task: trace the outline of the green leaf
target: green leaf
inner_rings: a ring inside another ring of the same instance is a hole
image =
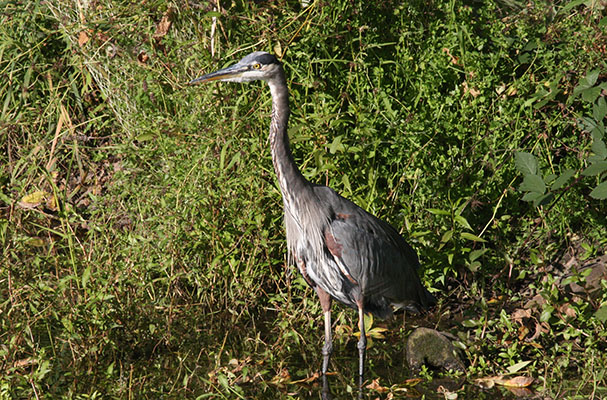
[[[475,235],[468,232],[463,232],[459,235],[464,239],[465,239],[477,242],[486,242],[486,240],[479,237]]]
[[[546,186],[543,180],[539,175],[529,174],[524,176],[523,182],[518,189],[521,191],[532,192],[536,192],[541,194],[545,193]]]
[[[517,169],[524,175],[532,174],[533,175],[537,174],[538,168],[538,163],[536,157],[530,153],[526,152],[515,152],[515,164]]]
[[[460,215],[456,215],[458,216],[455,216],[455,221],[461,225],[463,227],[467,229],[472,230],[472,228],[466,219]]]
[[[442,237],[441,239],[441,243],[445,243],[449,241],[452,237],[454,232],[453,230],[448,230],[450,231],[445,232]]]
[[[151,140],[155,138],[157,136],[153,133],[145,133],[135,137],[135,140],[139,142],[143,142]]]
[[[590,194],[591,197],[599,200],[603,200],[607,199],[607,180],[598,185]]]
[[[604,97],[600,97],[597,101],[593,106],[593,116],[596,121],[602,121],[607,113],[607,102],[606,102]]]
[[[563,7],[560,12],[566,12],[573,8],[585,3],[586,0],[574,0],[568,3],[564,6]]]
[[[81,281],[83,287],[87,287],[86,286],[90,278],[91,273],[91,269],[92,265],[93,264],[89,263],[83,272]]]
[[[472,328],[481,325],[480,322],[475,320],[470,319],[468,320],[463,320],[461,323],[462,326],[466,328]]]
[[[600,95],[602,88],[598,86],[586,89],[582,91],[582,99],[585,101],[590,102],[594,102],[596,98]]]
[[[340,136],[335,137],[331,144],[329,148],[329,152],[332,154],[334,154],[338,151],[343,151],[344,149],[344,147],[342,143],[341,142],[342,138],[341,134]]]
[[[596,138],[593,142],[592,147],[592,152],[596,155],[601,159],[603,159],[607,158],[607,148],[605,144],[602,139],[601,139]]]
[[[607,320],[607,304],[603,304],[595,313],[595,317],[600,321],[604,324]]]
[[[483,248],[483,249],[474,250],[470,252],[469,259],[472,262],[476,260],[486,252],[489,250],[487,248]]]
[[[596,82],[598,78],[599,74],[599,69],[595,69],[587,73],[587,74],[584,79],[587,81],[590,86],[593,86]]]
[[[365,331],[366,334],[371,328],[372,330],[374,320],[373,319],[373,315],[370,313],[365,313],[363,317],[364,321]]]
[[[553,193],[549,193],[551,192],[544,194],[539,194],[539,196],[533,200],[534,206],[536,207],[540,205],[544,205],[549,203],[549,202],[553,197]]]
[[[566,183],[574,176],[575,172],[573,169],[567,169],[558,177],[557,177],[551,185],[551,190],[555,190],[559,189]]]
[[[583,171],[582,170],[582,175],[585,176],[596,176],[607,170],[607,161],[596,161],[593,163]]]
[[[521,370],[531,363],[533,361],[529,360],[527,361],[523,361],[515,364],[507,368],[509,374],[513,374]]]
[[[592,118],[588,117],[581,117],[578,121],[580,128],[586,131],[590,132],[594,130],[597,126],[597,122]]]
[[[553,310],[555,309],[551,306],[546,306],[546,307],[542,312],[540,316],[540,321],[542,322],[546,322],[551,318]]]
[[[527,192],[522,198],[522,200],[528,202],[535,201],[542,197],[543,195],[542,193],[536,192]]]
[[[426,210],[428,210],[431,213],[437,215],[450,215],[451,213],[449,211],[440,209],[430,208]]]

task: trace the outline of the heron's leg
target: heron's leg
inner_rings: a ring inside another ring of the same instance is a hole
[[[322,400],[331,400],[333,399],[330,387],[328,378],[326,374],[323,374],[322,377],[323,387],[321,391],[321,396]]]
[[[326,375],[328,369],[330,357],[332,353],[332,333],[331,310],[331,304],[332,300],[329,294],[322,289],[318,286],[316,286],[316,291],[320,300],[321,305],[324,315],[325,341],[324,345],[322,349],[323,361],[322,370],[322,374]]]
[[[364,313],[362,305],[362,300],[358,306],[359,317],[359,321],[360,337],[358,342],[359,356],[359,388],[362,388],[364,380],[363,375],[364,377],[364,369],[365,353],[367,341],[366,336],[364,322]]]

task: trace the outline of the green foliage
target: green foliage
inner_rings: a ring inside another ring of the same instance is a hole
[[[591,104],[592,116],[579,116],[578,121],[579,128],[584,132],[592,136],[592,144],[590,150],[580,149],[586,158],[580,167],[587,166],[579,172],[569,168],[563,170],[559,175],[551,172],[556,168],[553,164],[550,169],[543,178],[540,173],[537,158],[532,154],[525,152],[519,152],[515,154],[517,168],[524,178],[519,190],[525,193],[523,200],[532,202],[536,206],[550,202],[560,190],[561,194],[574,186],[562,187],[573,177],[577,175],[596,178],[589,180],[593,185],[599,182],[588,195],[593,198],[599,200],[607,199],[607,148],[604,141],[605,130],[604,121],[607,111],[607,104],[601,92],[607,89],[607,82],[596,84],[600,70],[596,69],[589,72],[579,82],[566,102],[572,104],[578,96],[586,103]],[[584,184],[580,177],[574,182],[578,184]]]
[[[148,1],[133,9],[132,2],[36,1],[0,1],[0,369],[0,398],[205,398],[315,397],[318,389],[308,384],[320,362],[322,312],[313,291],[286,261],[280,197],[266,140],[270,110],[270,96],[263,84],[186,86],[191,78],[229,64],[253,49],[278,52],[287,72],[292,110],[290,133],[295,157],[307,179],[328,185],[398,228],[420,254],[423,278],[444,303],[434,316],[449,321],[468,357],[469,376],[517,372],[536,376],[549,398],[568,393],[604,393],[606,288],[596,297],[573,296],[561,286],[588,282],[585,269],[561,278],[553,267],[565,248],[579,249],[578,260],[589,261],[604,255],[607,193],[605,18],[597,2],[572,1],[565,4],[508,2],[313,2],[305,9],[297,2],[229,2],[216,9],[213,3]],[[375,342],[368,355],[369,374],[398,394],[407,377],[403,359],[405,330],[397,322],[375,321],[372,326]],[[351,396],[357,356],[354,313],[335,306],[334,387],[338,398]],[[536,295],[544,299],[530,315],[514,319],[515,311]]]

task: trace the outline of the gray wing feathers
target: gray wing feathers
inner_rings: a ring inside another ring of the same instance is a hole
[[[319,186],[315,188],[319,197],[326,204],[331,206],[334,214],[327,228],[339,247],[338,262],[341,268],[346,270],[360,285],[365,301],[383,303],[388,302],[412,309],[417,305],[425,307],[432,305],[435,301],[432,295],[423,287],[416,272],[419,267],[419,261],[415,252],[392,226],[370,214],[348,200],[340,196],[331,189]]]

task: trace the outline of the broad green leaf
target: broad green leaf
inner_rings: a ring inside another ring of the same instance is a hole
[[[531,363],[533,361],[529,360],[527,361],[523,361],[515,364],[507,368],[508,372],[508,373],[512,374],[517,372],[521,370]]]
[[[430,208],[426,210],[428,210],[431,213],[437,215],[450,215],[451,213],[449,211],[440,209]]]
[[[538,168],[538,163],[536,157],[530,153],[526,152],[515,152],[515,164],[517,169],[524,175],[532,174],[533,175],[537,174]]]
[[[593,106],[593,116],[596,121],[602,121],[607,113],[607,102],[606,102],[604,97],[600,97],[597,101]]]
[[[472,272],[477,272],[481,265],[482,264],[478,261],[473,261],[468,264],[468,269]]]
[[[448,230],[450,231],[445,232],[442,237],[441,239],[441,243],[445,243],[449,241],[452,237],[454,232],[452,231],[454,230]]]
[[[456,215],[458,216],[455,216],[455,221],[461,225],[463,227],[467,229],[472,230],[472,228],[469,223],[465,218],[460,215]]]
[[[588,117],[582,117],[578,120],[578,124],[580,127],[582,129],[589,132],[593,131],[597,126],[597,122],[592,118]]]
[[[597,155],[600,159],[604,159],[607,158],[607,148],[603,140],[601,139],[596,139],[593,141],[592,148],[592,152]]]
[[[479,237],[475,235],[468,232],[463,232],[459,235],[464,239],[465,239],[477,242],[486,242],[486,240]]]
[[[547,322],[551,317],[554,310],[554,308],[550,306],[547,306],[542,312],[540,316],[540,321],[543,322]]]
[[[462,326],[468,328],[472,328],[481,325],[480,322],[475,320],[470,319],[468,320],[463,320],[461,323]]]
[[[346,192],[351,194],[352,192],[351,185],[347,174],[344,174],[342,177],[342,184]]]
[[[573,8],[585,3],[586,0],[574,0],[568,3],[564,6],[563,7],[560,12],[563,13],[568,11]]]
[[[605,129],[603,125],[601,124],[597,124],[591,131],[591,133],[594,141],[595,140],[601,140],[604,136]]]
[[[603,304],[595,313],[595,317],[600,321],[604,324],[607,320],[607,304]]]
[[[598,185],[590,194],[591,197],[599,200],[603,200],[607,199],[607,180]]]
[[[539,196],[533,200],[534,206],[536,207],[540,205],[544,205],[549,203],[550,200],[554,197],[553,193],[549,192],[545,194],[539,194]]]
[[[363,317],[364,321],[365,328],[365,332],[368,332],[371,328],[372,330],[374,320],[373,317],[374,316],[370,313],[365,313]]]
[[[344,147],[342,143],[341,142],[342,138],[341,134],[340,136],[335,137],[331,144],[329,148],[329,152],[332,154],[334,154],[338,151],[343,151],[344,149]]]
[[[543,195],[542,193],[538,192],[527,192],[522,198],[523,201],[532,202],[530,201],[535,201],[542,197]]]
[[[590,102],[594,102],[601,92],[601,87],[597,86],[598,87],[594,87],[586,89],[581,92],[582,94],[582,99],[585,101]]]
[[[582,170],[582,175],[585,176],[596,176],[602,173],[607,170],[607,161],[597,161],[593,163],[583,171]]]
[[[540,176],[532,174],[524,175],[524,179],[519,189],[521,191],[532,192],[536,192],[542,194],[546,191],[546,186],[543,180]]]
[[[598,78],[599,74],[599,69],[595,69],[587,73],[587,74],[584,79],[587,81],[590,86],[593,86],[596,82]]]
[[[146,133],[139,135],[136,138],[135,136],[135,140],[139,142],[143,142],[151,140],[155,138],[156,136],[155,134],[151,133]]]
[[[470,252],[469,256],[469,260],[471,261],[475,261],[476,260],[486,252],[489,250],[487,248],[483,248],[483,249],[474,250]]]
[[[575,172],[573,169],[567,169],[558,177],[557,177],[551,185],[551,190],[555,190],[559,189],[566,183],[574,176]]]

